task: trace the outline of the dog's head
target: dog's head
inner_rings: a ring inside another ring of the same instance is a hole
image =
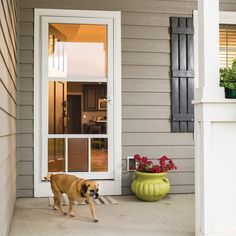
[[[99,185],[94,181],[86,181],[86,182],[82,184],[81,189],[82,192],[85,197],[90,197],[88,196],[95,198],[93,199],[97,199],[99,195],[98,193],[99,189]]]

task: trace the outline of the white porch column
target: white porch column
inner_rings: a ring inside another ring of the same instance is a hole
[[[235,149],[236,145],[236,100],[224,99],[224,89],[219,87],[219,0],[198,0],[198,14],[195,14],[195,33],[199,36],[194,38],[197,45],[198,43],[196,55],[198,55],[198,63],[196,67],[196,77],[199,77],[195,84],[195,96],[194,100],[195,112],[195,143],[196,201],[196,236],[236,236],[236,230],[236,153]]]
[[[210,0],[206,1],[202,0],[198,0],[198,14],[199,48],[199,56],[198,60],[199,68],[199,87],[195,94],[195,98],[199,100],[200,99],[223,98],[224,94],[223,88],[219,87],[219,33],[219,0]]]

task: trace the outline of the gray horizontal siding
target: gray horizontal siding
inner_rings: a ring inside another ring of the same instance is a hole
[[[134,39],[132,38],[139,39],[157,39],[168,40],[170,37],[169,32],[167,27],[162,27],[154,26],[156,27],[150,26],[138,26],[136,25],[134,26],[125,25],[122,27],[121,34],[122,39]]]
[[[18,129],[21,134],[25,134],[32,133],[33,131],[33,120],[27,119],[29,120],[21,120],[23,119],[19,120],[18,125]]]
[[[31,106],[28,106],[20,105],[18,109],[19,109],[19,119],[33,119],[33,108],[32,104]]]
[[[21,50],[25,49],[28,50],[33,50],[33,36],[21,36],[20,39],[20,48]]]
[[[148,65],[144,66],[130,65],[123,65],[122,68],[122,78],[133,78],[137,79],[141,78],[146,79],[144,78],[161,79],[165,79],[169,80],[169,66],[158,66]]]
[[[143,118],[148,120],[151,119],[169,119],[170,117],[170,106],[161,106],[163,105],[157,106],[135,106],[131,105],[127,106],[128,105],[123,105],[122,110],[122,117],[125,118],[130,119],[134,119],[132,120]]]
[[[50,8],[57,6],[57,8],[64,9],[99,10],[114,10],[114,11],[118,10],[124,12],[152,13],[167,14],[181,14],[179,15],[185,14],[189,14],[192,10],[197,8],[197,0],[147,0],[144,2],[141,0],[129,0],[128,2],[125,0],[120,0],[118,4],[112,1],[106,0],[101,1],[97,0],[90,1],[82,0],[77,1],[71,0],[63,1],[65,0],[52,0],[49,2],[46,0],[36,1],[38,0],[25,0],[20,2],[20,7],[27,9],[36,7],[37,8]],[[221,10],[235,11],[235,0],[220,0]]]
[[[19,151],[19,160],[28,164],[21,173],[21,187],[19,191],[20,196],[32,196],[33,192],[33,175],[30,169],[33,158],[33,78],[33,8],[51,8],[89,10],[116,10],[121,11],[122,31],[122,122],[123,141],[122,154],[123,163],[125,163],[126,157],[138,153],[149,156],[153,158],[165,154],[170,156],[175,159],[179,166],[176,172],[176,179],[174,172],[171,178],[177,181],[172,187],[172,192],[194,192],[194,182],[193,178],[194,168],[194,155],[193,136],[184,134],[170,134],[170,108],[171,104],[170,99],[170,51],[169,16],[191,16],[192,10],[197,8],[197,1],[193,0],[174,0],[170,1],[162,0],[123,0],[119,1],[111,0],[93,0],[89,1],[83,0],[49,0],[20,0],[20,59],[19,86],[20,90],[19,125],[20,134]],[[221,5],[221,9],[236,10],[236,5],[234,0],[225,0]],[[123,177],[123,194],[130,193],[130,173],[127,177]],[[188,178],[191,175],[187,184],[183,178]],[[184,175],[179,173],[184,173],[185,170],[188,174]],[[183,160],[187,160],[187,165]]]
[[[28,175],[32,176],[33,174],[33,162],[31,161],[20,161],[18,164],[18,170],[19,170],[17,174],[18,174],[18,178],[21,179],[21,176],[24,175],[24,176]]]
[[[169,45],[169,40],[163,40],[155,39],[157,40],[149,39],[123,39],[122,42],[122,51],[125,52],[148,52],[155,53],[153,52],[162,53],[168,53],[170,52]],[[165,55],[168,56],[168,54]]]
[[[136,146],[132,145],[134,146],[124,146],[122,150],[123,157],[132,156],[139,153],[141,155],[148,156],[153,159],[161,156],[164,155],[177,159],[190,159],[194,160],[194,146],[179,146],[181,145],[176,146],[172,145],[173,146],[165,145],[166,146],[160,145],[153,145],[155,146],[147,145],[140,145]]]
[[[180,145],[193,145],[193,134],[185,133],[181,134],[181,138],[179,137],[180,135],[176,133],[131,133],[123,132],[122,139],[123,146],[128,146],[132,145],[136,146],[141,145],[147,146],[146,145],[150,146],[153,145],[166,145],[170,146],[175,145],[175,146]]]
[[[157,93],[145,92],[147,93],[139,92],[123,92],[122,97],[122,105],[129,105],[146,106],[150,106],[165,105],[170,106],[170,93]]]
[[[164,80],[146,79],[123,79],[122,82],[122,91],[125,92],[139,92],[162,93],[170,93],[171,89],[170,86],[170,81],[168,80]]]
[[[33,190],[33,188],[29,189],[19,189],[18,187],[17,196],[18,198],[23,197],[32,197],[34,195]]]
[[[19,56],[21,63],[31,63],[33,59],[33,51],[31,50],[20,50],[19,55]]]
[[[21,91],[19,95],[19,101],[21,105],[33,105],[33,92],[29,92]]]
[[[20,21],[21,22],[28,22],[32,24],[33,24],[34,18],[34,12],[33,8],[30,8],[28,9],[20,7],[21,8],[19,13]]]
[[[17,178],[17,182],[18,190],[32,190],[33,188],[33,177],[32,173],[31,175],[23,174],[25,175],[18,175]]]
[[[21,82],[19,86],[19,90],[22,92],[33,92],[33,78],[21,78]]]
[[[170,133],[171,129],[170,128],[170,122],[167,120],[148,120],[148,121],[144,119],[138,120],[131,120],[123,119],[122,126],[122,131],[132,133],[130,132],[138,133],[136,132],[143,133],[152,133],[163,132]]]
[[[167,53],[149,52],[128,52],[126,51],[122,53],[122,64],[125,65],[139,65],[143,66],[148,65],[146,66],[153,65],[168,66],[170,63],[169,54]]]
[[[2,193],[0,204],[1,213],[0,216],[0,235],[7,236],[9,232],[16,196],[16,174],[17,132],[16,128],[17,124],[17,25],[16,20],[17,16],[16,10],[16,2],[11,0],[1,0],[0,3],[0,76],[0,119],[1,123],[0,128],[0,148],[1,152],[0,161],[0,171],[1,175],[0,182],[0,186]]]
[[[30,147],[20,147],[18,148],[19,156],[19,162],[22,161],[22,162],[27,161],[33,162],[33,149]]]
[[[105,0],[99,1],[101,0],[95,0],[91,1],[81,0],[77,1],[69,0],[66,1],[62,0],[52,0],[49,2],[46,0],[36,1],[38,0],[25,0],[20,2],[20,8],[32,8],[36,7],[41,8],[48,8],[57,6],[57,8],[69,9],[94,10],[112,10],[116,11],[117,10],[127,12],[127,11],[132,12],[141,12],[158,13],[179,14],[183,13],[188,15],[192,10],[196,8],[196,2],[188,1],[183,2],[181,1],[168,1],[146,0],[145,2],[141,0],[130,0],[128,1],[124,0],[120,0],[119,3],[113,1]]]
[[[19,148],[26,147],[32,147],[33,149],[33,134],[31,133],[20,133],[19,135],[19,139],[18,144]]]
[[[33,22],[20,22],[19,27],[20,27],[19,29],[21,33],[22,36],[32,36],[34,31],[34,29]]]

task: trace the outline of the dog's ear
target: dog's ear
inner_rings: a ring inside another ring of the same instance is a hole
[[[86,193],[88,189],[88,186],[85,184],[83,184],[81,188],[83,193]]]

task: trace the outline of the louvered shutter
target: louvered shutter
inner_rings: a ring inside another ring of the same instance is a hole
[[[189,17],[171,17],[171,61],[172,101],[171,112],[172,110],[172,132],[193,132],[194,128],[194,108],[192,103],[194,92],[194,57],[193,50],[194,52],[193,36],[194,32],[193,25],[193,19]]]

